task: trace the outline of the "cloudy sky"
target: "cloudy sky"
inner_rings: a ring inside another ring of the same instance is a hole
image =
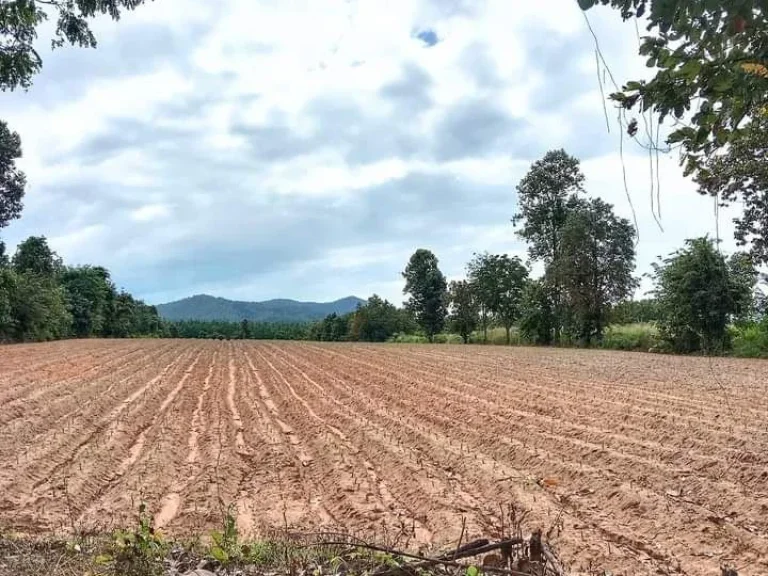
[[[611,133],[606,128],[592,38],[575,0],[524,2],[498,0],[157,0],[116,22],[97,21],[98,50],[47,50],[48,37],[40,38],[45,67],[28,92],[0,93],[0,114],[22,138],[29,185],[23,217],[2,232],[11,246],[29,235],[45,235],[69,264],[99,263],[110,268],[116,283],[154,304],[198,293],[250,300],[284,297],[321,301],[376,292],[397,302],[402,301],[400,272],[416,247],[433,249],[448,277],[459,277],[474,251],[526,253],[510,222],[516,206],[515,186],[531,164],[549,149],[562,147],[581,159],[589,192],[615,204],[617,213],[632,218],[620,161],[620,136],[611,107]],[[638,273],[646,272],[655,257],[678,248],[685,238],[717,232],[712,201],[698,196],[692,183],[682,178],[676,155],[660,157],[661,229],[654,221],[650,195],[652,181],[647,150],[628,140],[623,147],[628,186],[639,226]],[[645,73],[634,26],[604,8],[589,13],[605,57],[618,83]],[[730,237],[729,216],[720,213],[720,235]]]

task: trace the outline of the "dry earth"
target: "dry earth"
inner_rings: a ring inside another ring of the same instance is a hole
[[[370,536],[410,530],[421,543],[443,543],[457,540],[463,517],[470,533],[488,533],[508,504],[528,513],[527,526],[547,529],[573,570],[607,569],[616,574],[718,574],[721,563],[735,564],[743,575],[768,575],[768,366],[765,362],[570,350],[489,347],[337,345],[290,343],[137,340],[90,341],[0,347],[0,527],[38,534],[132,523],[140,501],[145,501],[164,531],[181,535],[209,529],[221,522],[221,502],[237,504],[239,528],[255,535],[269,526],[341,526]]]

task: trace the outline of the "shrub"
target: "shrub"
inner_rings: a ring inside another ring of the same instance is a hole
[[[634,323],[636,324],[616,325],[611,325],[605,331],[599,347],[608,349],[642,351],[649,351],[656,348],[659,342],[659,335],[658,330],[654,324],[646,323]]]
[[[428,339],[424,336],[417,334],[413,334],[397,333],[389,339],[389,342],[405,344],[413,344],[428,343]]]
[[[763,322],[744,325],[731,328],[731,332],[734,356],[749,358],[768,358],[768,320],[763,320]]]

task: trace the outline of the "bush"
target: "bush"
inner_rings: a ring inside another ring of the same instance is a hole
[[[457,334],[445,333],[439,333],[434,336],[433,342],[441,344],[462,344],[463,340],[461,336]]]
[[[659,335],[658,330],[654,324],[646,323],[634,323],[636,324],[616,325],[611,325],[605,331],[599,347],[609,349],[635,351],[649,351],[656,348],[659,342]]]
[[[487,342],[484,342],[482,330],[475,331],[470,337],[470,343],[477,344],[502,345],[506,345],[506,334],[503,327],[496,327],[494,328],[489,328]],[[529,343],[523,336],[518,328],[514,327],[511,330],[510,337],[511,345],[525,345]]]
[[[731,331],[733,350],[733,356],[749,358],[768,358],[768,319],[760,323],[754,323],[741,326],[732,327]]]
[[[416,334],[397,333],[389,339],[389,342],[404,344],[415,344],[428,343],[428,339],[424,336]]]

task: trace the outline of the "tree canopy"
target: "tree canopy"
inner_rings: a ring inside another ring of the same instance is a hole
[[[50,248],[45,237],[31,237],[20,243],[10,261],[5,257],[3,244],[0,256],[0,341],[40,341],[72,337],[127,337],[160,334],[161,324],[157,310],[125,292],[117,292],[106,269],[98,266],[66,267],[59,256]]]
[[[33,76],[41,70],[43,63],[41,56],[34,47],[34,43],[38,36],[38,28],[44,22],[51,19],[55,20],[56,25],[51,47],[60,47],[67,43],[84,47],[96,47],[97,41],[89,25],[89,20],[98,15],[107,15],[117,21],[125,10],[133,10],[146,0],[4,0],[0,5],[0,90],[12,90],[20,87],[26,89],[31,85]]]
[[[470,336],[477,326],[479,310],[478,299],[470,282],[463,280],[451,281],[449,288],[450,306],[450,315],[449,320],[451,329],[460,335],[465,344],[468,342]]]
[[[642,38],[639,52],[656,72],[651,79],[631,81],[609,97],[626,110],[654,114],[660,122],[672,118],[672,130],[667,139],[668,144],[680,147],[686,174],[695,174],[703,193],[718,195],[724,203],[733,203],[743,198],[746,206],[743,216],[737,220],[737,238],[742,242],[753,241],[753,255],[768,263],[765,199],[768,195],[764,174],[765,130],[768,117],[768,1],[757,0],[578,0],[582,9],[588,10],[600,4],[617,9],[623,19],[642,18],[647,24],[647,35]],[[629,123],[630,134],[636,128],[636,120]]]
[[[406,281],[403,293],[411,295],[406,304],[407,309],[410,310],[430,341],[443,329],[447,312],[447,282],[445,277],[438,267],[438,259],[431,251],[424,249],[418,249],[411,257],[402,275]]]
[[[713,241],[707,237],[686,241],[686,246],[655,265],[654,276],[656,284],[655,293],[659,309],[659,326],[662,337],[676,352],[693,352],[701,350],[708,352],[721,351],[728,348],[727,326],[736,316],[748,312],[752,301],[752,293],[757,275],[747,259],[737,255],[729,261],[717,250]]]
[[[21,142],[18,133],[10,131],[6,122],[0,120],[0,228],[5,227],[10,221],[19,217],[23,206],[22,202],[26,184],[26,178],[23,172],[17,169],[15,161],[22,157]]]
[[[552,266],[553,274],[562,288],[565,307],[568,311],[566,325],[572,339],[588,344],[595,338],[601,338],[603,330],[608,322],[610,307],[630,297],[638,283],[633,274],[635,263],[635,231],[629,221],[615,216],[611,205],[599,199],[584,200],[572,198],[562,235],[561,248]]]

